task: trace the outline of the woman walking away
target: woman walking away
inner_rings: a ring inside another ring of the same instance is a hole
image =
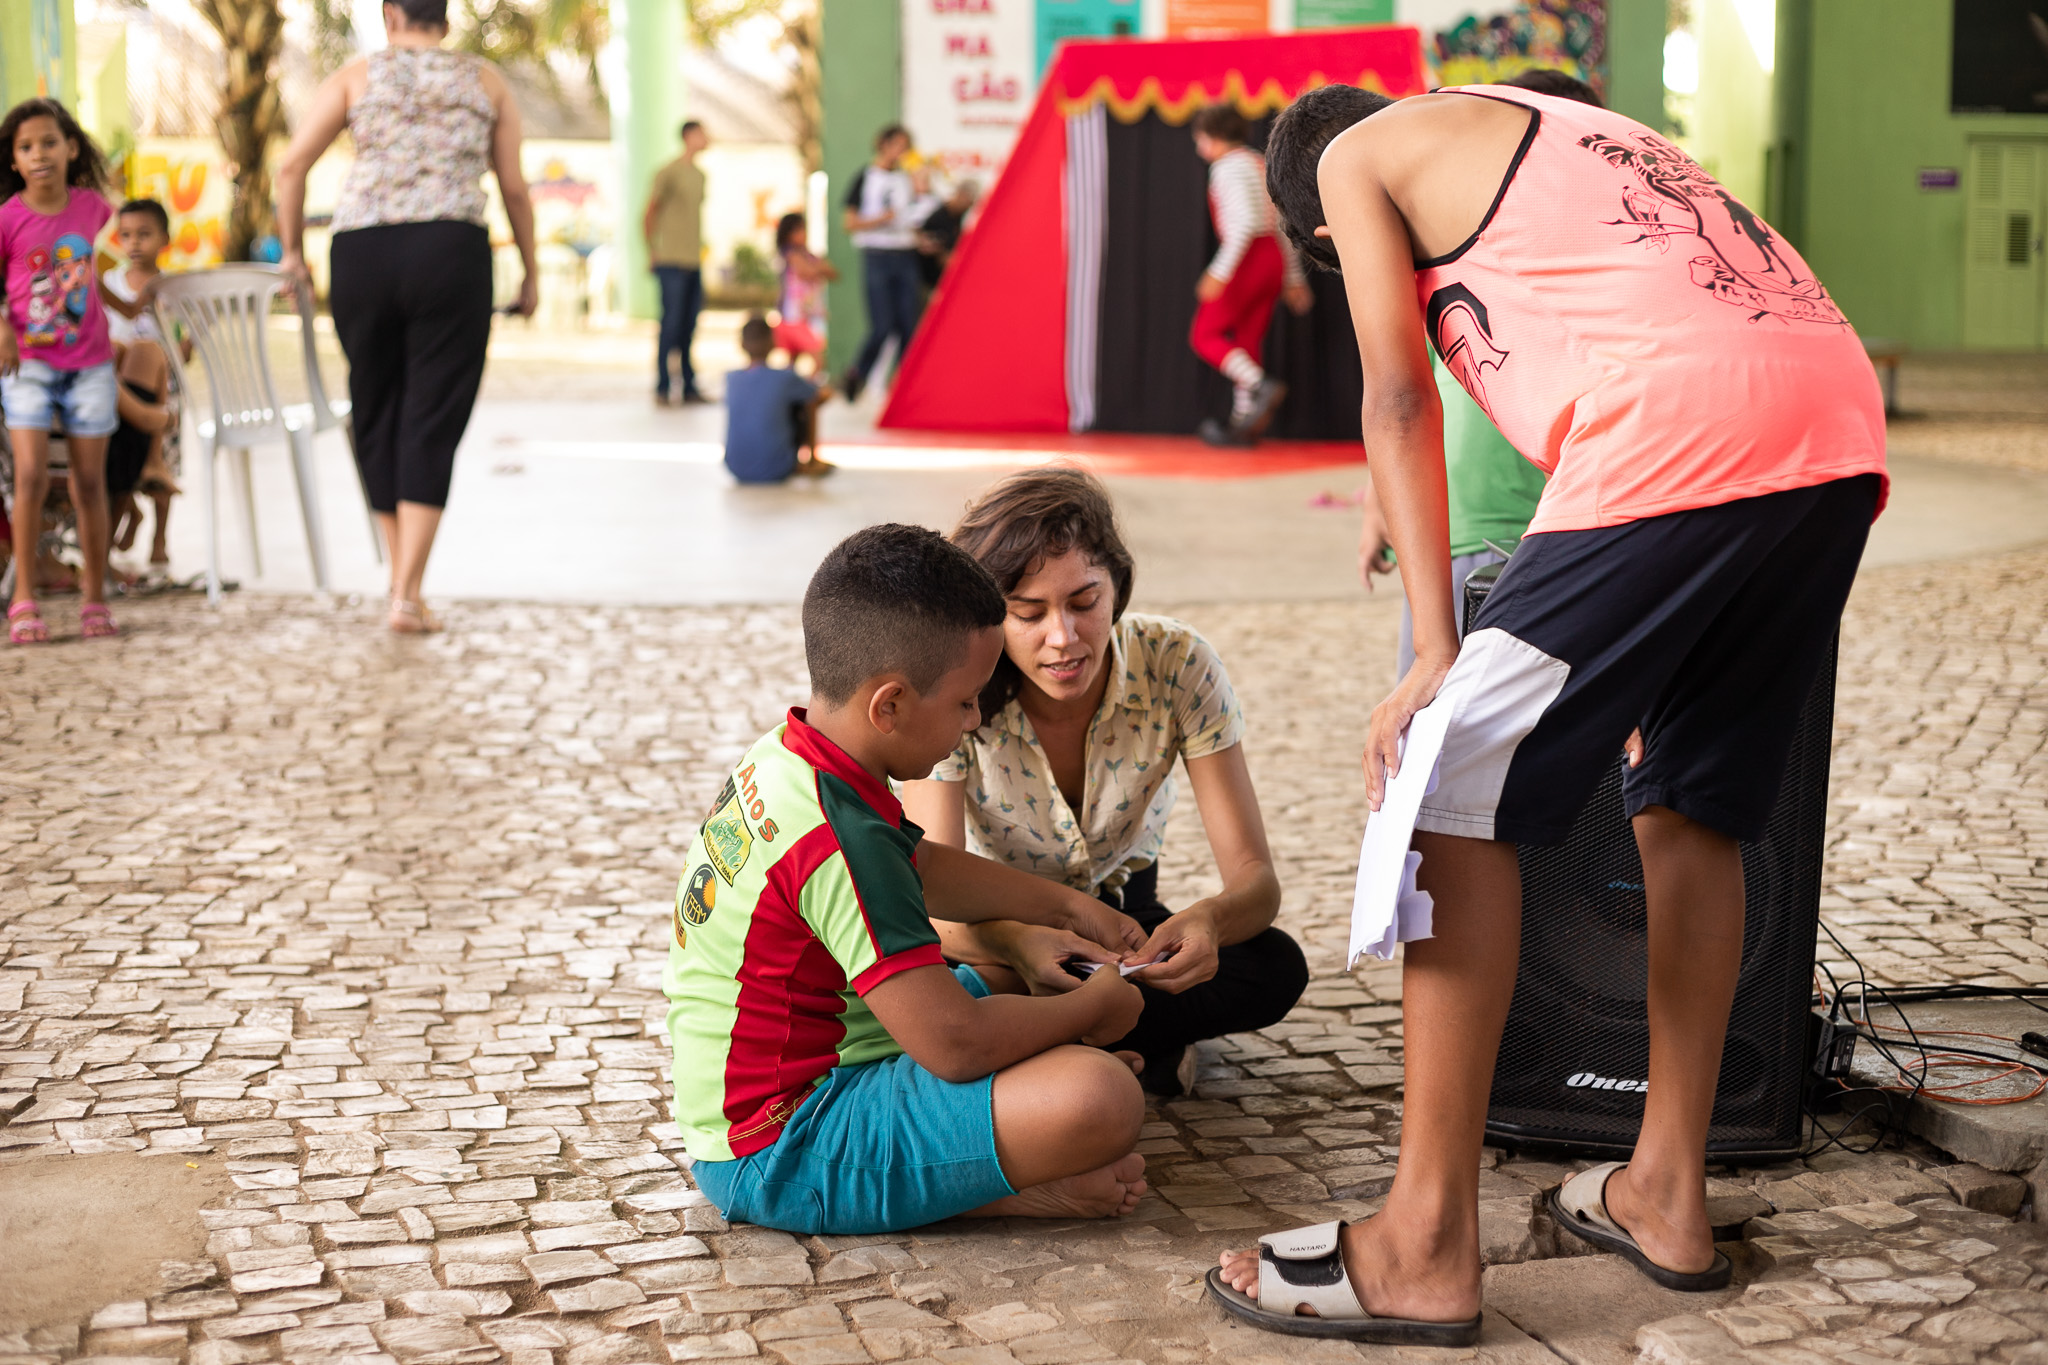
[[[356,455],[372,507],[388,546],[392,573],[389,627],[412,635],[441,629],[421,599],[422,579],[449,490],[454,454],[471,414],[483,372],[493,307],[493,273],[481,175],[494,172],[525,272],[514,312],[530,317],[537,304],[533,211],[520,165],[521,123],[506,82],[490,62],[440,48],[449,31],[445,0],[400,0],[382,6],[389,47],[349,64],[322,84],[279,169],[277,198],[284,271],[305,288],[311,284],[302,256],[306,173],[346,127],[357,149],[333,219],[330,302],[339,340],[349,361]]]
[[[981,725],[925,780],[905,784],[903,808],[933,841],[976,852],[1095,896],[1133,918],[1149,937],[1131,962],[1153,963],[1132,975],[1145,997],[1145,1009],[1130,1034],[1103,1046],[1142,1057],[1141,1083],[1154,1094],[1173,1097],[1193,1084],[1196,1041],[1275,1025],[1294,1007],[1309,979],[1301,948],[1273,924],[1281,894],[1242,744],[1244,717],[1217,651],[1188,624],[1171,618],[1126,612],[1135,574],[1106,489],[1083,470],[1055,467],[1012,474],[972,503],[951,538],[991,572],[1006,596],[1005,651],[980,698]],[[937,923],[947,957],[972,966],[991,990],[1058,994],[1082,983],[1068,968],[1075,958],[1115,967],[1115,956],[1070,933],[999,921],[969,926]],[[1159,899],[1158,864],[1176,798],[1175,761],[1183,759],[1221,882],[1220,892],[1171,912]]]
[[[48,464],[52,422],[60,418],[67,445],[69,489],[83,551],[81,633],[87,640],[117,635],[103,591],[111,525],[104,471],[108,439],[117,427],[117,391],[107,318],[94,268],[92,243],[114,212],[99,190],[106,180],[100,151],[67,110],[53,100],[33,99],[17,104],[0,122],[0,197],[0,266],[8,305],[0,327],[0,391],[15,462],[14,534],[17,574],[7,617],[12,644],[45,643],[50,636],[34,597],[39,541],[50,483]]]

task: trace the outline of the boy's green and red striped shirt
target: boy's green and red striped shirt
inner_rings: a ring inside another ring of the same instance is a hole
[[[891,791],[792,709],[785,723],[756,742],[731,773],[704,824],[691,865],[679,884],[664,982],[674,1059],[675,1119],[692,1158],[727,1161],[770,1146],[818,1080],[835,1066],[877,1061],[903,1051],[860,998],[897,972],[943,962],[913,858],[922,835]]]

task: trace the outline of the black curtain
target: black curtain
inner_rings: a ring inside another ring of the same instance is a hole
[[[1207,205],[1207,165],[1195,154],[1190,131],[1149,113],[1134,124],[1107,118],[1107,218],[1098,337],[1097,431],[1191,434],[1205,415],[1227,420],[1230,404],[1229,383],[1195,356],[1188,344],[1196,281],[1218,246]],[[1291,389],[1269,433],[1281,438],[1358,440],[1362,379],[1344,291],[1337,275],[1310,271],[1316,306],[1303,318],[1279,305],[1265,344],[1265,365]],[[1254,123],[1252,145],[1263,149],[1270,120]]]

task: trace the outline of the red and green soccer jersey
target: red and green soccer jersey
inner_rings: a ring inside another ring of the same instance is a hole
[[[705,822],[694,862],[679,886],[664,988],[671,1002],[666,1022],[674,1051],[675,1117],[688,1152],[697,1160],[733,1160],[770,1146],[817,1081],[835,1066],[874,1062],[903,1052],[861,998],[875,986],[904,969],[944,964],[913,860],[922,833],[885,786],[807,723],[797,707],[782,725],[756,742],[727,780]]]

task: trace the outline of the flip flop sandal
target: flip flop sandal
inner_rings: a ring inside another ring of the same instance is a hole
[[[7,612],[9,639],[10,644],[19,645],[47,643],[49,638],[47,627],[40,614],[39,605],[31,600],[14,604]]]
[[[86,639],[114,638],[119,636],[120,631],[107,606],[97,603],[82,606],[80,613],[81,635]]]
[[[1300,1336],[1341,1339],[1369,1344],[1462,1347],[1478,1342],[1483,1320],[1478,1316],[1463,1322],[1434,1322],[1372,1316],[1358,1301],[1342,1264],[1339,1236],[1346,1223],[1338,1220],[1260,1238],[1260,1277],[1256,1301],[1227,1284],[1219,1267],[1208,1271],[1207,1290],[1226,1311],[1267,1331]],[[1298,1314],[1298,1307],[1312,1308],[1313,1315]]]
[[[1625,1163],[1609,1162],[1577,1174],[1549,1193],[1549,1211],[1560,1228],[1601,1248],[1622,1255],[1655,1282],[1668,1289],[1686,1292],[1705,1292],[1726,1288],[1733,1274],[1730,1259],[1717,1250],[1712,1264],[1702,1272],[1679,1272],[1652,1262],[1632,1236],[1610,1216],[1603,1201],[1606,1183]]]
[[[393,633],[416,635],[439,633],[443,628],[440,618],[425,607],[423,603],[393,598],[390,605],[394,618],[391,627]],[[401,629],[395,622],[401,619],[410,624]]]

